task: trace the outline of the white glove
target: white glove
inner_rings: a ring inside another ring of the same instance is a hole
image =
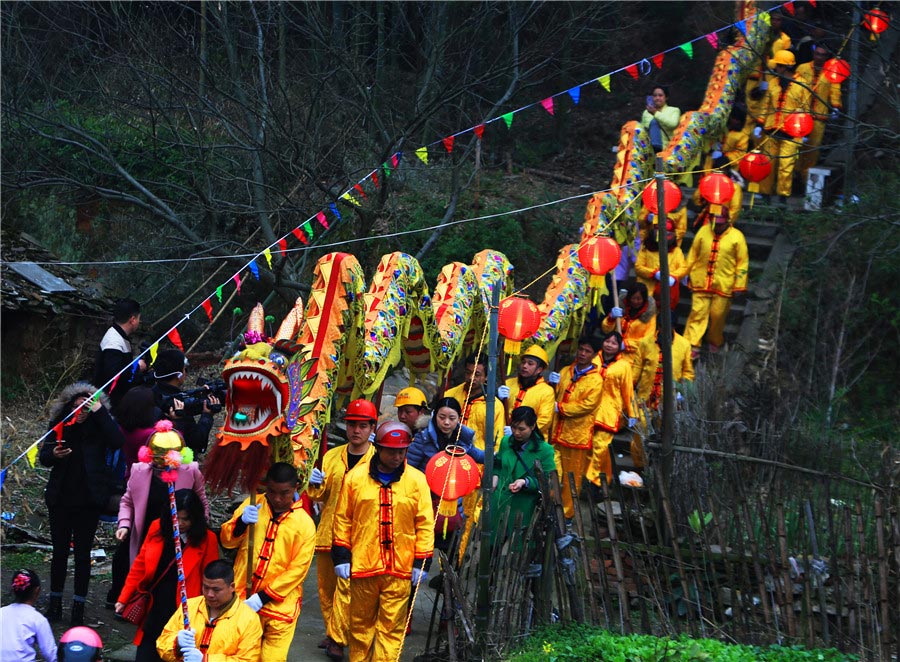
[[[753,131],[753,137],[757,139],[759,139],[762,135],[763,131],[762,127],[757,126]]]
[[[252,505],[247,505],[244,509],[241,515],[241,521],[247,524],[257,524],[259,517],[259,507]]]
[[[412,570],[412,575],[411,579],[413,585],[417,585],[427,580],[428,575],[427,571],[422,570],[418,568],[414,567]]]
[[[181,629],[176,634],[176,641],[180,649],[192,648],[196,648],[195,633],[193,629]]]
[[[248,606],[255,612],[258,612],[262,608],[263,604],[261,599],[258,593],[254,593],[248,598],[243,602]]]
[[[351,571],[351,565],[348,563],[342,563],[344,564],[339,564],[334,567],[335,575],[342,579],[349,579]]]
[[[768,81],[764,80],[758,85],[758,88],[764,91],[768,91],[769,85]]]
[[[318,468],[314,467],[310,475],[309,483],[312,485],[320,485],[324,483],[326,476],[323,471]]]
[[[188,648],[182,650],[182,653],[184,662],[203,662],[203,653],[196,648]]]
[[[613,307],[610,313],[610,316],[615,319],[623,317],[623,311],[621,307]]]
[[[716,160],[717,159],[721,158],[723,156],[723,152],[720,150],[713,150],[711,154],[712,159]]]
[[[658,281],[660,280],[661,276],[660,271],[656,271],[653,277]]]
[[[669,282],[669,286],[671,287],[675,285],[676,281],[676,280],[673,276],[669,276],[668,280]]]
[[[560,373],[553,371],[548,376],[548,380],[547,380],[550,384],[555,385],[559,383],[560,379]]]
[[[638,418],[629,418],[628,421],[628,427],[633,429],[634,428],[635,428],[638,422]]]
[[[832,108],[832,110],[830,116],[830,120],[834,121],[838,119],[840,114],[840,109],[836,108]]]
[[[510,426],[505,426],[503,430],[503,435],[506,436],[511,436],[512,434],[512,430]]]
[[[680,402],[679,403],[684,401],[684,397],[681,392],[676,392],[676,402]]]
[[[509,398],[510,392],[509,387],[505,385],[501,385],[497,391],[497,397],[502,400]]]

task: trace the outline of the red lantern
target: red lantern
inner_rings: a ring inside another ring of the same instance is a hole
[[[504,350],[507,354],[518,354],[521,349],[521,341],[532,336],[538,329],[542,320],[542,316],[536,304],[526,297],[511,296],[502,300],[499,307],[498,326],[500,333],[505,337]]]
[[[666,178],[664,181],[664,204],[666,213],[673,211],[680,204],[682,195],[678,186]],[[658,213],[658,207],[657,184],[655,179],[649,186],[645,188],[642,194],[642,201],[646,209],[650,212],[656,214]]]
[[[425,474],[426,480],[432,492],[438,495],[441,499],[438,509],[438,515],[443,515],[445,530],[447,523],[447,519],[457,514],[457,500],[469,494],[479,487],[481,480],[481,471],[473,458],[469,456],[461,446],[451,445],[433,456],[426,465]]]
[[[731,200],[735,191],[735,186],[731,179],[723,173],[712,173],[703,177],[699,183],[699,191],[702,197],[710,203],[710,212],[714,215],[721,215],[722,211],[722,206]]]
[[[749,182],[748,191],[752,193],[759,191],[759,182],[768,177],[772,169],[772,164],[770,158],[766,155],[757,151],[753,151],[746,154],[741,160],[739,166],[739,173]],[[751,196],[751,205],[753,199]]]
[[[884,10],[878,9],[873,9],[866,12],[862,24],[863,27],[873,33],[873,37],[885,31],[889,27],[890,21],[889,16]]]
[[[814,123],[812,116],[804,112],[790,113],[787,117],[783,125],[783,130],[788,134],[794,138],[801,138],[808,135],[812,131]]]
[[[588,283],[590,288],[598,288],[603,284],[605,275],[619,264],[621,257],[621,250],[618,244],[611,237],[593,236],[581,244],[578,250],[578,258],[580,263],[590,274]]]
[[[846,60],[838,58],[832,58],[825,62],[823,66],[823,73],[826,79],[831,83],[839,84],[848,78],[851,72],[850,67]]]

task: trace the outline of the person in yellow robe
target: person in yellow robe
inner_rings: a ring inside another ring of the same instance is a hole
[[[484,387],[487,381],[487,357],[483,354],[479,355],[473,354],[467,358],[465,368],[465,381],[457,386],[447,390],[444,395],[454,399],[459,403],[462,413],[461,425],[465,425],[475,431],[474,443],[480,449],[484,450],[487,431],[487,403],[484,391]],[[503,404],[499,399],[495,398],[493,429],[494,445],[496,449],[503,436],[503,430],[505,426],[505,420]]]
[[[635,270],[638,282],[642,283],[651,292],[657,306],[660,306],[660,291],[661,285],[659,245],[657,236],[657,227],[655,224],[653,230],[641,246],[635,266]],[[670,310],[674,311],[678,304],[680,292],[680,281],[687,273],[687,264],[683,252],[677,245],[674,224],[667,222],[666,227],[666,234],[668,245],[668,267],[669,271],[668,284],[670,291]]]
[[[824,74],[824,64],[831,57],[831,53],[827,47],[819,43],[813,51],[813,61],[798,65],[795,76],[810,88],[811,111],[814,121],[813,129],[802,149],[797,167],[803,179],[807,178],[809,168],[813,167],[818,163],[819,153],[827,121],[838,119],[842,107],[841,94],[841,84],[830,82]]]
[[[624,285],[627,292],[624,301],[620,301],[620,306],[612,308],[601,324],[602,331],[607,334],[616,329],[616,320],[621,319],[621,334],[623,338],[623,351],[629,354],[633,352],[644,337],[654,333],[656,329],[656,316],[657,310],[655,301],[649,297],[647,286],[640,282],[629,282]]]
[[[545,439],[549,439],[555,404],[555,389],[543,379],[543,373],[550,363],[547,352],[535,343],[523,351],[516,375],[508,379],[505,384],[498,388],[498,398],[503,401],[505,410],[509,412],[520,406],[528,406],[536,411],[538,418],[538,427]]]

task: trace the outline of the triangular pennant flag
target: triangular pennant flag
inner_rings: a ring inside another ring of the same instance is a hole
[[[808,0],[810,5],[814,8],[816,8],[817,7],[816,0]]]
[[[550,115],[554,115],[554,106],[553,97],[548,97],[540,102],[542,106]]]
[[[427,147],[423,146],[415,150],[417,156],[424,164],[428,165],[428,154]]]
[[[215,294],[220,304],[222,303],[222,293],[223,287],[224,286],[220,285],[216,288]]]
[[[36,459],[38,452],[38,445],[39,444],[35,443],[26,451],[25,456],[31,468],[34,468],[36,464]]]
[[[610,92],[610,74],[605,74],[597,79],[603,88],[608,92]]]
[[[310,240],[314,238],[314,233],[309,220],[307,220],[302,226],[302,228],[307,234]]]
[[[795,14],[795,9],[792,1],[790,1],[784,4],[784,8],[787,12],[789,14],[792,16],[796,15]]]
[[[402,156],[402,152],[397,152],[391,156],[391,162],[394,169],[398,167],[400,159]]]
[[[386,161],[382,164],[382,168],[385,174],[386,178],[390,176],[391,174],[391,168]]]
[[[7,473],[7,469],[3,469],[0,473],[0,490],[2,490],[2,488],[5,482]]]
[[[272,256],[271,251],[267,246],[262,253],[267,263],[268,268],[271,269],[272,267]]]
[[[512,110],[511,112],[507,113],[502,116],[502,118],[506,124],[508,130],[510,128],[513,121],[513,117],[514,113]]]
[[[442,139],[442,143],[445,149],[448,153],[452,153],[455,139],[455,136],[451,135]]]
[[[339,221],[343,218],[342,217],[336,204],[334,203],[329,203],[329,208]]]
[[[308,245],[308,240],[306,236],[299,227],[292,229],[292,232],[299,241],[305,245]]]
[[[287,250],[287,244],[286,240],[283,236],[277,242],[281,253],[285,253]],[[219,294],[219,299],[221,303],[221,296],[217,291],[217,294]]]
[[[686,42],[679,47],[689,58],[693,59],[693,49],[692,42]]]
[[[476,126],[475,126],[473,130],[478,140],[481,140],[485,129],[485,125],[484,124],[480,124]]]
[[[571,88],[567,91],[572,100],[575,105],[578,105],[580,98],[580,86]]]
[[[179,351],[184,352],[183,345],[177,328],[173,328],[168,332],[167,336],[170,341],[177,347]]]
[[[377,170],[370,172],[370,176],[376,189],[380,186],[379,181]]]
[[[326,216],[323,211],[319,211],[316,217],[318,222],[327,230],[329,227]]]
[[[735,24],[738,29],[743,35],[745,38],[747,35],[747,31],[746,20],[741,20]]]
[[[235,273],[232,278],[236,284],[236,289],[238,293],[240,293],[241,287],[242,282],[239,274]]]
[[[139,362],[136,358],[131,364],[130,367],[131,371],[131,375],[133,378],[136,374],[139,367]]]
[[[213,319],[212,306],[211,302],[209,298],[203,301],[202,306],[211,324],[213,323]]]
[[[258,265],[256,265],[255,260],[251,260],[248,265],[249,269],[257,281],[259,279],[259,272]]]
[[[709,43],[714,49],[718,49],[718,37],[716,32],[712,32],[705,35],[705,37]]]
[[[151,364],[155,363],[159,348],[158,342],[154,342],[149,349],[149,356],[150,354]]]
[[[346,201],[356,206],[360,206],[360,202],[355,198],[348,192],[346,192],[339,198]]]
[[[661,52],[651,57],[652,62],[657,69],[661,69],[663,64],[665,52]]]
[[[632,64],[625,67],[625,71],[634,79],[637,80],[639,77],[639,72],[638,68],[636,64]]]
[[[356,190],[360,195],[363,199],[367,199],[367,197],[361,184],[358,183],[354,185],[354,190]]]
[[[55,434],[56,441],[58,442],[62,441],[63,435],[63,422],[61,421],[52,428]]]
[[[763,12],[759,14],[759,17],[762,22],[767,25],[771,25],[771,18],[768,12]]]

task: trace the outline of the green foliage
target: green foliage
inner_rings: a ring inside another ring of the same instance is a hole
[[[678,638],[656,637],[649,635],[622,635],[589,626],[574,625],[565,627],[553,626],[538,631],[516,652],[507,659],[511,662],[580,662],[584,660],[602,660],[606,662],[849,662],[858,658],[832,649],[808,649],[798,646],[774,646],[764,647],[730,644],[712,639],[694,639],[684,636]]]

